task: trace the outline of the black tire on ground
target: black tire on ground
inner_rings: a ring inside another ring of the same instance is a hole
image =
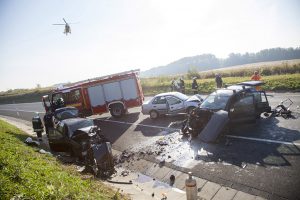
[[[157,111],[153,110],[151,110],[149,114],[150,114],[150,118],[153,119],[157,119],[159,117],[159,113]]]
[[[119,104],[115,104],[111,105],[110,112],[110,114],[114,117],[118,118],[123,116],[125,112],[124,106],[123,105],[118,103]]]

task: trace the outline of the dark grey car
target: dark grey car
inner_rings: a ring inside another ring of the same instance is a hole
[[[194,136],[200,135],[200,139],[207,142],[214,141],[227,124],[241,123],[246,122],[255,122],[263,112],[272,112],[266,95],[264,91],[257,91],[254,87],[264,84],[260,81],[249,81],[230,86],[226,88],[219,89],[207,96],[200,106],[192,111],[185,122],[182,128],[182,132],[185,134],[189,132]]]

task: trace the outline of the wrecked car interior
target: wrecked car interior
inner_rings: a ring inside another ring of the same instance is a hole
[[[202,141],[207,142],[212,142],[216,140],[219,135],[223,132],[225,128],[229,128],[236,123],[255,123],[256,119],[259,119],[262,113],[270,113],[271,109],[269,105],[267,97],[264,91],[257,91],[253,87],[264,84],[260,81],[256,81],[254,82],[246,82],[220,89],[210,94],[199,107],[193,110],[184,122],[181,129],[182,133],[185,134],[190,133],[194,137],[199,136]]]

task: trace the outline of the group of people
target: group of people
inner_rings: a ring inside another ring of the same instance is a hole
[[[185,92],[185,84],[183,79],[182,77],[178,80],[180,81],[176,81],[175,79],[172,80],[171,85],[171,91],[176,91],[180,92],[184,94]],[[222,88],[223,86],[223,81],[221,75],[217,73],[215,76],[215,81],[217,89],[218,88]],[[197,77],[194,77],[193,79],[192,86],[192,90],[194,94],[198,94],[199,85],[198,85],[197,81]],[[260,81],[261,79],[261,77],[258,72],[259,71],[255,71],[253,75],[251,76],[251,80],[256,81]]]

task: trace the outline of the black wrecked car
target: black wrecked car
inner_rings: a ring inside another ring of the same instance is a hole
[[[59,121],[71,118],[78,118],[79,116],[79,112],[77,108],[73,107],[61,107],[63,108],[59,108],[54,111],[50,111],[45,114],[44,117],[44,124],[46,132],[47,136],[49,131],[49,129],[54,127]]]
[[[49,144],[51,151],[60,152],[70,152],[73,156],[78,158],[97,175],[97,174],[104,175],[110,175],[114,171],[113,164],[113,160],[111,148],[111,144],[100,133],[100,128],[94,125],[92,120],[83,118],[79,118],[79,112],[77,108],[71,107],[64,107],[62,99],[53,109],[49,109],[49,107],[45,107],[47,111],[44,117],[44,124]],[[32,120],[34,130],[39,134],[41,133],[43,125],[39,116],[35,116]]]
[[[89,119],[74,117],[71,111],[75,110],[67,108],[63,110],[56,110],[58,115],[54,117],[54,123],[53,127],[49,127],[47,135],[51,151],[58,152],[70,152],[73,156],[78,158],[82,162],[96,175],[100,175],[102,176],[109,175],[114,172],[114,166],[111,145],[100,133],[100,128],[94,125],[93,121]]]
[[[267,112],[271,112],[271,108],[268,101],[265,91],[258,91],[254,88],[263,84],[261,81],[248,81],[233,85],[226,88],[219,89],[207,96],[200,106],[193,110],[184,122],[181,130],[183,134],[190,134],[195,137],[199,135],[200,139],[205,142],[213,142],[223,130],[226,127],[236,123],[252,123],[256,121],[256,119],[260,118],[261,113]]]

